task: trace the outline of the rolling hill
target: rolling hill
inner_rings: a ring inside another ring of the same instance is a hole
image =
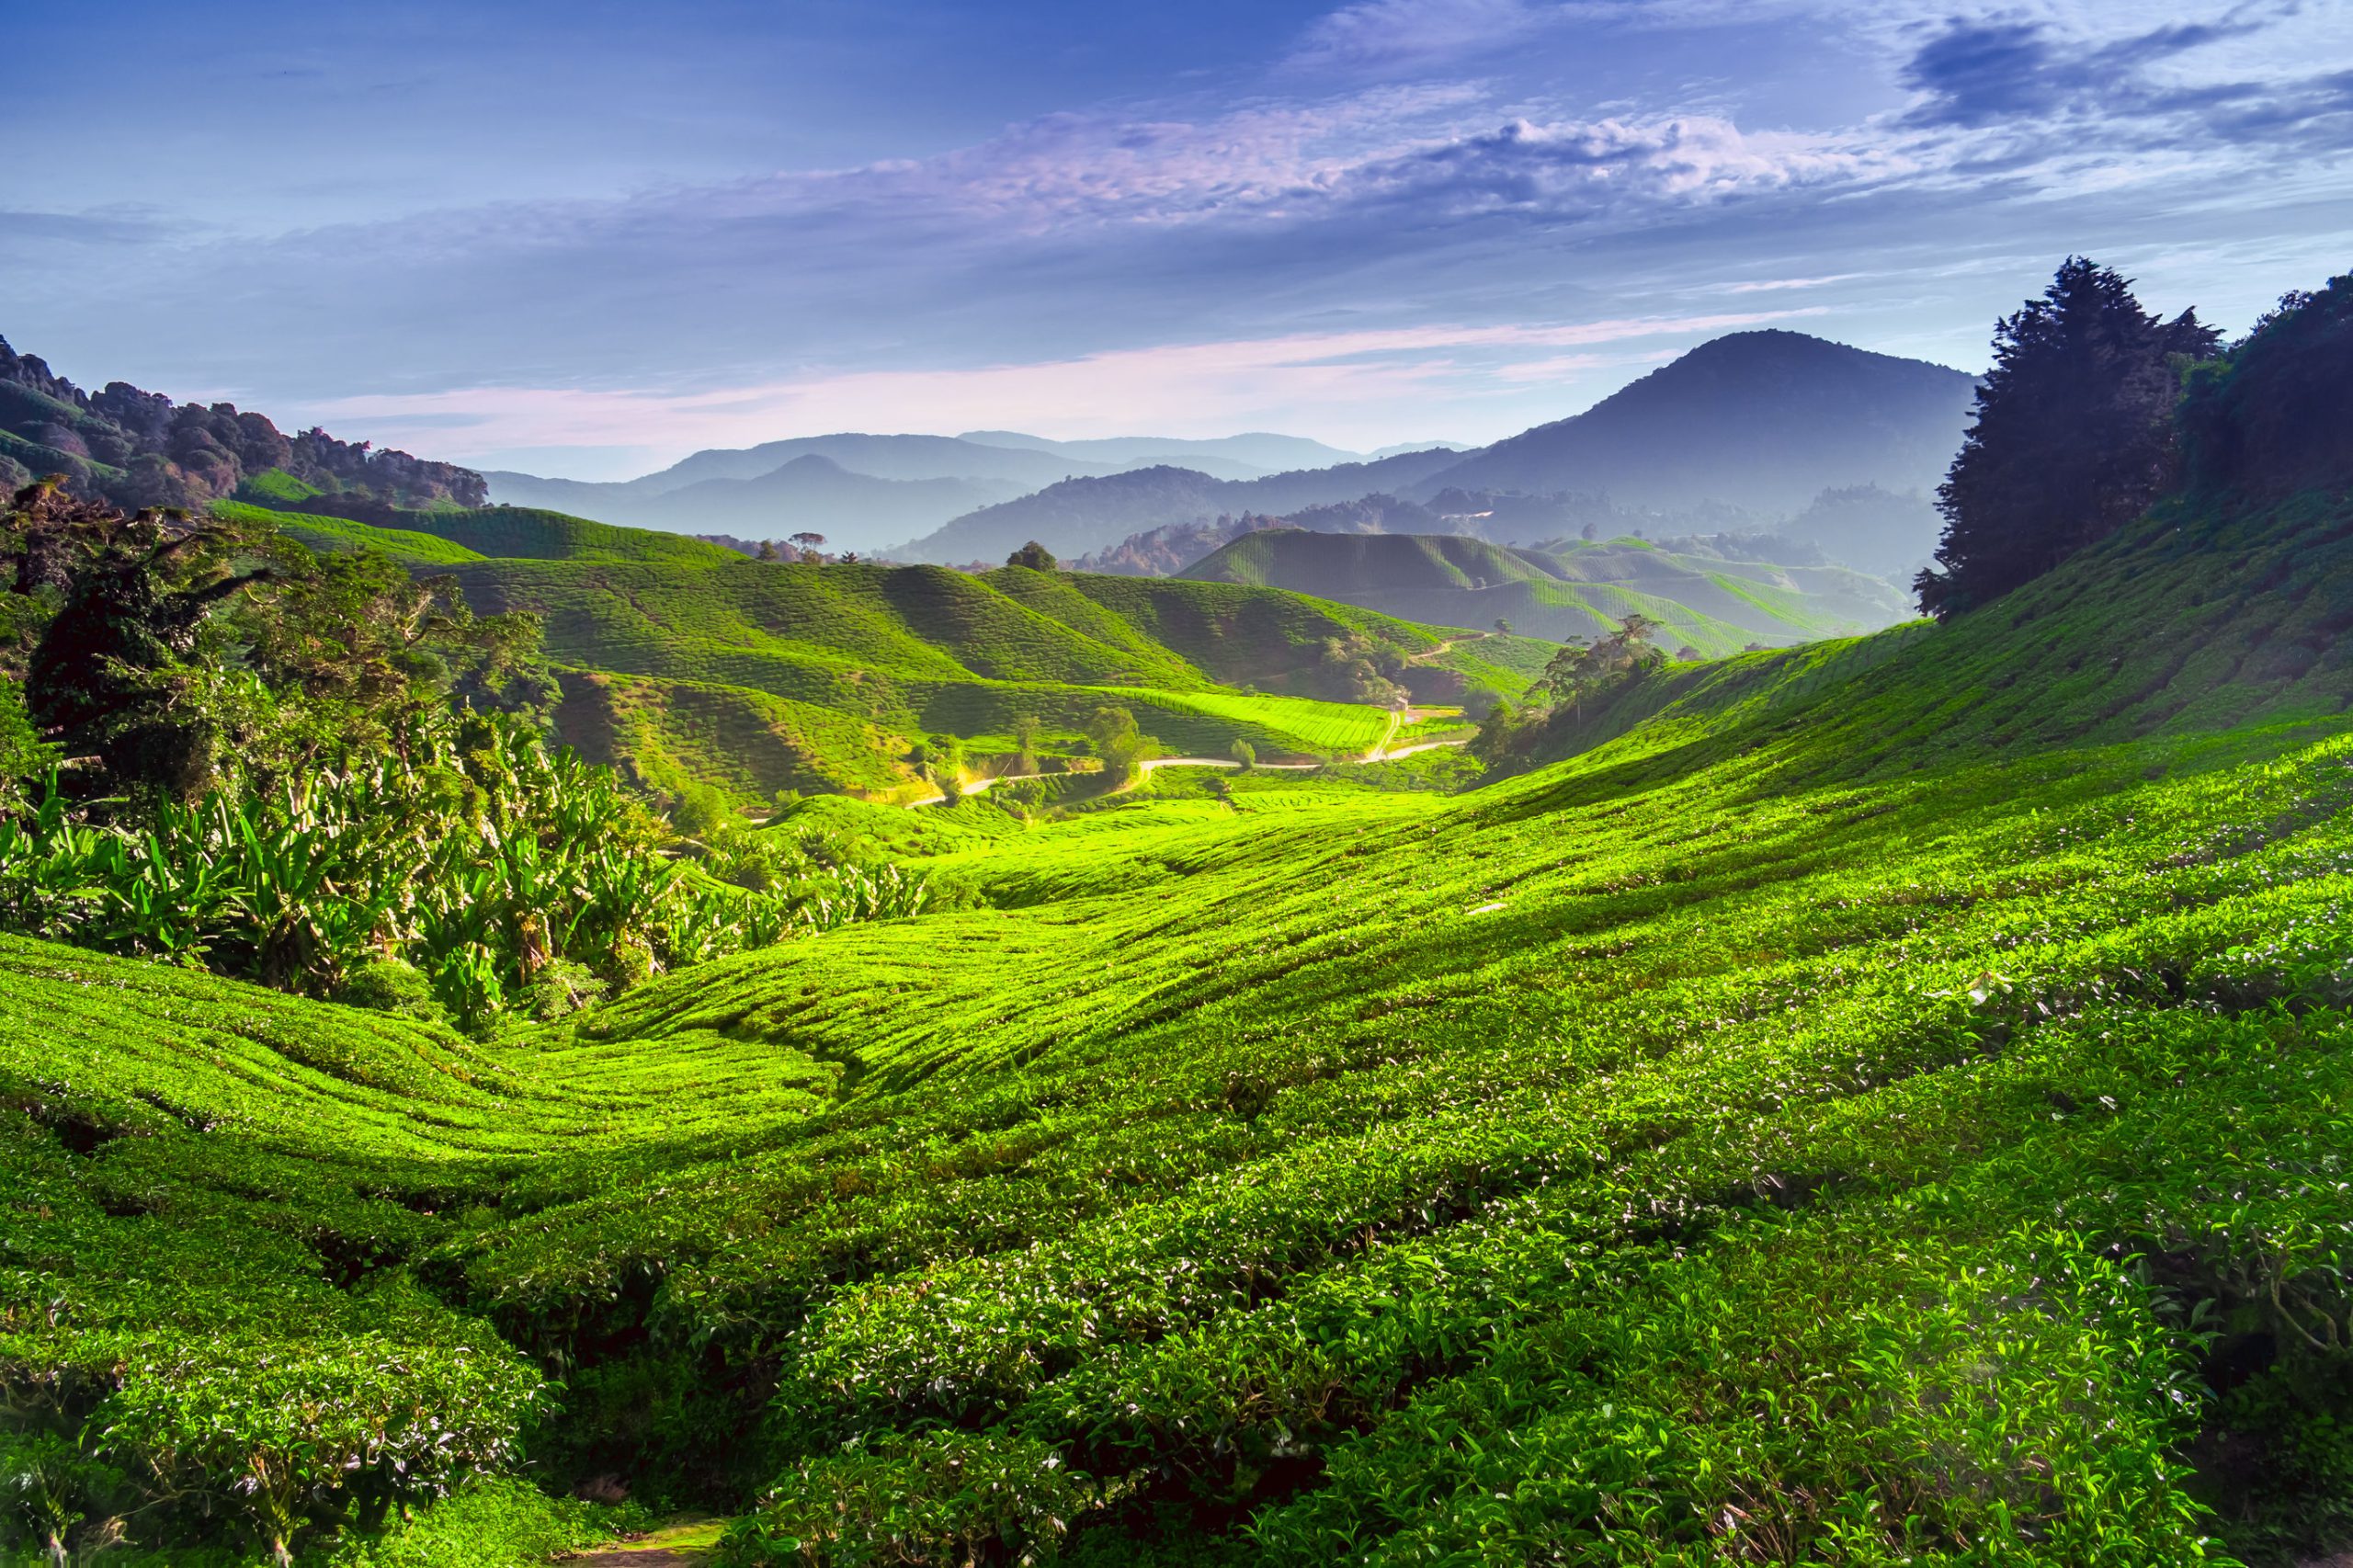
[[[608,1475],[729,1512],[729,1562],[883,1559],[919,1517],[932,1559],[1181,1564],[1727,1560],[1769,1531],[1785,1559],[2051,1562],[2290,1562],[2341,1540],[2335,1435],[2351,1401],[2316,1313],[2344,1300],[2353,1012],[2348,1012],[2353,519],[2342,487],[2275,500],[2184,496],[2015,597],[1955,621],[1671,672],[1654,707],[1573,756],[1465,796],[1306,794],[1243,783],[1229,801],[1152,800],[1004,837],[945,812],[938,858],[992,892],[992,907],[854,926],[683,971],[566,1025],[472,1046],[429,1027],[12,937],[0,943],[0,1169],[12,1202],[0,1358],[44,1419],[165,1437],[223,1501],[191,1527],[232,1533],[272,1498],[233,1479],[290,1450],[335,1454],[323,1498],[428,1444],[497,1473],[529,1464],[555,1494]],[[1097,620],[1085,646],[1038,629],[1033,668],[1154,656]],[[845,577],[875,644],[902,633],[891,606],[939,578]],[[1029,574],[993,591],[1074,632],[1086,586]],[[1125,582],[1179,608],[1206,587]]]
[[[1386,710],[1359,700],[1342,642],[1388,661],[1407,690],[1434,702],[1518,692],[1551,650],[1530,638],[1494,638],[1449,647],[1445,633],[1351,607],[1261,587],[998,569],[978,577],[939,566],[756,562],[709,542],[517,507],[395,515],[402,527],[233,506],[233,515],[267,518],[317,550],[380,549],[418,572],[453,574],[477,611],[536,613],[564,689],[557,730],[574,748],[660,790],[715,781],[743,801],[764,801],[781,789],[897,799],[924,791],[912,755],[932,734],[962,737],[976,766],[1014,756],[1016,721],[1036,720],[1046,756],[1069,755],[1097,706],[1125,705],[1170,750],[1222,756],[1240,739],[1269,757],[1358,754],[1376,748],[1394,729]]]
[[[1571,418],[1539,426],[1463,458],[1424,481],[1425,490],[1603,493],[1619,504],[1677,509],[1714,501],[1768,517],[1801,511],[1824,490],[1874,484],[1893,492],[1932,493],[1959,448],[1973,393],[1972,377],[1944,367],[1876,354],[1785,330],[1733,334],[1702,345]]]
[[[1710,657],[1758,642],[1774,645],[1876,630],[1913,618],[1909,603],[1887,583],[1840,568],[1790,566],[1682,557],[1631,539],[1570,544],[1551,550],[1514,549],[1463,536],[1336,534],[1279,528],[1242,535],[1178,574],[1188,579],[1283,587],[1432,624],[1484,628],[1502,619],[1521,633],[1557,641],[1601,634],[1629,613],[1641,612],[1663,623],[1662,645],[1688,644]]]

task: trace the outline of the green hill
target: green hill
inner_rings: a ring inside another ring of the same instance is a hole
[[[1875,630],[1911,618],[1908,603],[1889,584],[1846,569],[1723,562],[1676,555],[1628,538],[1541,549],[1509,548],[1462,536],[1327,534],[1281,528],[1242,535],[1179,574],[1189,579],[1267,585],[1315,594],[1433,625],[1483,627],[1502,619],[1520,632],[1557,641],[1599,633],[1637,610],[1665,624],[1662,639],[1714,657],[1758,642],[1773,645]]]
[[[676,974],[578,1022],[487,1046],[167,969],[0,941],[2,1366],[46,1430],[104,1432],[104,1463],[176,1468],[174,1528],[254,1540],[288,1449],[316,1456],[310,1517],[345,1498],[529,1460],[551,1492],[613,1473],[666,1504],[739,1511],[723,1560],[1232,1563],[1805,1561],[2177,1564],[2291,1560],[2347,1534],[2343,1153],[2353,1134],[2352,722],[2346,718],[2353,496],[2310,493],[2266,506],[2188,498],[1973,617],[1670,673],[1577,755],[1461,798],[1259,787],[1098,812],[1001,837],[940,824],[940,861],[1004,893],[1003,906],[852,927]],[[487,562],[460,568],[517,595],[591,582],[561,615],[640,606],[645,648],[704,647],[787,601],[824,608],[832,640],[782,615],[741,658],[814,670],[868,659],[966,694],[1146,674],[1222,701],[1199,662],[1266,589],[858,570]]]
[[[927,735],[959,735],[976,762],[1014,756],[1017,722],[1036,720],[1046,756],[1069,753],[1096,707],[1123,704],[1169,752],[1222,756],[1241,739],[1268,757],[1360,754],[1381,745],[1394,727],[1385,708],[1357,699],[1354,653],[1337,661],[1333,644],[1370,650],[1417,699],[1444,703],[1519,691],[1551,650],[1531,639],[1494,637],[1450,647],[1442,633],[1357,608],[1264,588],[1001,569],[976,576],[940,567],[838,562],[760,562],[708,542],[520,507],[377,513],[398,526],[223,504],[217,510],[269,519],[318,550],[378,548],[418,571],[453,574],[478,611],[538,613],[564,687],[558,733],[579,750],[665,790],[710,781],[750,801],[781,790],[844,790],[887,798],[928,792],[908,757]]]

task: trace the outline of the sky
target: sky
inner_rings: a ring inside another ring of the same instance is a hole
[[[0,188],[0,335],[85,386],[119,380],[468,464],[603,480],[654,470],[694,449],[840,430],[1202,437],[1273,428],[1360,450],[1400,441],[1484,442],[1575,412],[1709,336],[1771,325],[1972,369],[1984,366],[1992,324],[2079,252],[2136,278],[2144,302],[2241,330],[2281,292],[2353,267],[2353,6],[2332,0],[2171,6],[2057,0],[1975,7],[1921,0],[171,0],[40,7],[0,2],[17,72]]]

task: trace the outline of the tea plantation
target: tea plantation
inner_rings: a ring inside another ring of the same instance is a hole
[[[1392,676],[1415,698],[1445,704],[1519,692],[1553,650],[1535,637],[1455,634],[1337,603],[1244,585],[1002,569],[983,574],[838,561],[759,562],[707,541],[517,507],[398,512],[399,527],[221,502],[216,515],[271,523],[317,551],[376,550],[422,574],[453,573],[483,614],[525,609],[540,616],[565,690],[558,733],[584,754],[661,791],[714,783],[747,805],[786,790],[906,800],[929,792],[909,756],[933,735],[955,735],[978,774],[1008,769],[1019,755],[1017,727],[1035,725],[1034,747],[1048,757],[1070,753],[1097,707],[1124,705],[1167,753],[1222,756],[1240,740],[1267,758],[1363,756],[1392,737],[1387,708],[1367,683]]]
[[[525,1562],[676,1509],[729,1514],[721,1563],[2291,1563],[2353,1539],[2353,498],[2314,491],[2272,503],[2177,500],[1996,605],[1945,624],[1660,672],[1593,717],[1578,755],[1463,793],[1370,788],[1376,778],[1229,773],[1221,796],[1165,770],[1132,797],[1033,826],[980,801],[916,812],[833,799],[801,824],[892,832],[892,852],[969,883],[981,906],[854,926],[682,971],[568,1020],[475,1043],[429,1026],[21,938],[0,939],[0,1505],[24,1553],[117,1540],[109,1562]],[[1268,726],[1187,629],[1261,613],[1221,586],[721,564],[686,590],[642,562],[541,568],[460,566],[551,617],[731,630],[609,644],[631,679],[783,687],[868,659],[929,713],[1070,686],[1189,699],[1219,724]],[[735,631],[769,596],[823,593],[844,642]],[[893,595],[954,593],[966,632],[907,644]]]

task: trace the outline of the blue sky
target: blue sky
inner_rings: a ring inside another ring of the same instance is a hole
[[[2125,268],[2151,303],[2241,328],[2277,294],[2353,266],[2353,6],[2313,0],[2159,7],[2056,0],[1982,8],[1820,0],[1354,0],[1350,3],[609,3],[113,4],[11,15],[12,119],[0,192],[0,333],[85,384],[119,378],[479,465],[618,478],[702,448],[836,429],[1199,435],[1276,427],[1358,448],[1419,437],[1484,441],[1576,410],[1708,335],[1768,324],[1970,368],[1982,364],[1990,324],[2076,251]]]

